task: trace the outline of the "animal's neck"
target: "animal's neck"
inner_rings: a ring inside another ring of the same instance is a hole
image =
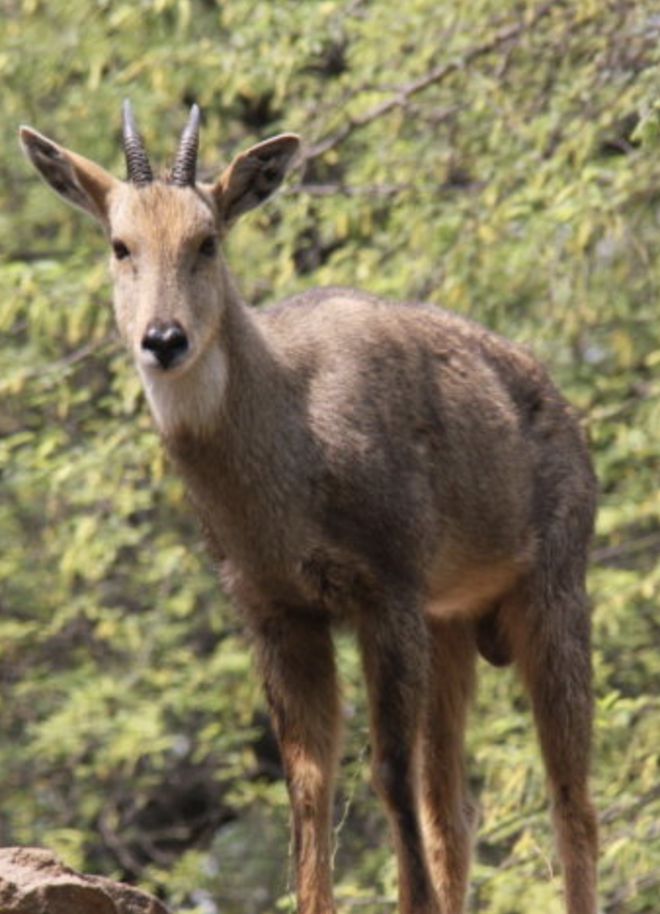
[[[189,386],[172,387],[167,405],[171,419],[163,425],[163,413],[160,419],[160,429],[167,449],[186,483],[190,495],[218,558],[229,555],[236,561],[247,561],[252,568],[269,565],[282,546],[277,534],[285,523],[283,512],[291,486],[298,484],[296,474],[290,474],[281,436],[286,435],[288,445],[293,446],[285,417],[290,416],[293,400],[287,373],[278,361],[276,351],[247,307],[237,298],[225,312],[219,337],[197,371],[181,378]]]

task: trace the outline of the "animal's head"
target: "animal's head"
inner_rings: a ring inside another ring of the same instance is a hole
[[[102,226],[112,247],[111,271],[113,280],[116,318],[121,333],[143,374],[182,374],[201,357],[220,327],[228,285],[220,244],[227,230],[239,216],[263,202],[277,189],[299,147],[299,138],[287,133],[261,143],[238,155],[214,183],[200,183],[195,180],[200,118],[199,109],[194,105],[180,142],[173,167],[163,180],[155,177],[127,101],[123,105],[123,141],[128,173],[127,180],[118,180],[99,165],[59,145],[29,127],[21,127],[20,136],[24,152],[47,183],[69,203],[91,214]]]

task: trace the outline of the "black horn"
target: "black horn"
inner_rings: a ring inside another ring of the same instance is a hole
[[[197,104],[193,104],[188,121],[182,134],[175,161],[170,174],[169,183],[179,187],[194,186],[196,178],[196,165],[198,149],[200,120],[200,110]]]
[[[143,142],[137,128],[129,100],[127,98],[123,104],[123,146],[127,165],[128,179],[133,183],[140,186],[153,182],[153,174]]]

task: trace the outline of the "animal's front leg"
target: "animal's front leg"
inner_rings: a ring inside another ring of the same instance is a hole
[[[394,602],[381,608],[380,613],[365,613],[360,621],[359,635],[368,690],[371,722],[374,781],[389,814],[398,861],[399,881],[399,914],[442,914],[430,876],[426,858],[418,809],[418,775],[416,759],[416,749],[428,696],[428,633],[423,618],[412,601],[408,606],[403,600],[400,606]]]
[[[299,914],[332,914],[334,910],[331,869],[331,820],[334,776],[340,747],[340,716],[333,647],[329,626],[325,621],[298,613],[284,614],[280,612],[258,626],[256,630],[257,651],[285,771],[291,804],[298,906]]]

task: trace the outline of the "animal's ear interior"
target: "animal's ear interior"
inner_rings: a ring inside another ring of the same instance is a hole
[[[245,212],[260,205],[279,187],[288,169],[300,148],[300,138],[293,134],[282,134],[253,146],[237,156],[212,187],[212,194],[216,199],[222,221],[229,225]]]
[[[26,126],[22,126],[19,132],[22,149],[46,183],[70,204],[81,209],[90,214],[106,227],[108,223],[108,198],[111,190],[119,182],[99,165],[59,145],[38,132]]]

